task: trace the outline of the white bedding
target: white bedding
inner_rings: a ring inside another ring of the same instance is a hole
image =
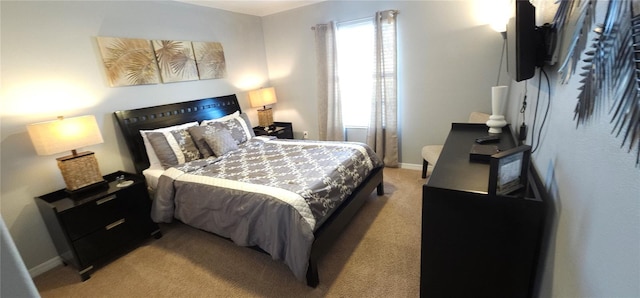
[[[159,177],[164,173],[164,169],[160,168],[148,168],[142,172],[146,180],[148,188],[151,191],[155,191],[156,187],[157,189],[158,181]]]

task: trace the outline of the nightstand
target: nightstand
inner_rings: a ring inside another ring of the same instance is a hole
[[[57,250],[65,265],[70,264],[76,267],[83,281],[88,279],[92,270],[110,259],[131,249],[151,235],[157,239],[162,236],[158,226],[150,219],[151,202],[146,187],[144,176],[120,171],[104,176],[109,185],[100,189],[72,197],[63,189],[34,198]],[[130,180],[132,184],[119,187],[115,177],[123,175],[125,181]]]
[[[256,136],[264,136],[266,135],[271,136],[275,136],[280,139],[293,139],[293,135],[292,124],[291,122],[274,122],[273,126],[270,127],[273,129],[266,131],[264,127],[258,126],[254,127],[253,129]]]

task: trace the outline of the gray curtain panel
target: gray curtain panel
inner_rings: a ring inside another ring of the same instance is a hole
[[[344,126],[342,120],[342,111],[339,93],[339,89],[336,78],[336,68],[337,60],[335,41],[335,25],[333,21],[326,24],[319,24],[314,27],[315,32],[318,79],[318,110],[319,136],[320,140],[333,141],[345,141]]]
[[[397,93],[396,18],[398,12],[394,10],[388,10],[376,13],[376,80],[371,119],[367,135],[367,144],[373,148],[378,156],[384,161],[385,166],[390,167],[398,167],[398,161],[397,110]]]

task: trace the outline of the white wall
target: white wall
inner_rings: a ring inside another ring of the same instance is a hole
[[[56,251],[32,198],[65,187],[54,158],[65,155],[37,156],[26,132],[26,124],[53,119],[58,115],[71,116],[94,114],[97,118],[105,143],[85,148],[95,152],[103,175],[121,169],[134,171],[128,152],[112,115],[113,111],[236,93],[244,110],[257,122],[254,109],[250,109],[245,91],[264,85],[268,77],[260,18],[170,1],[42,1],[3,1],[1,5],[2,106],[1,110],[1,194],[0,199],[2,216],[28,268],[32,269],[56,257]],[[112,88],[108,86],[95,36],[105,36],[221,42],[225,52],[228,76],[224,79]]]
[[[594,118],[586,125],[578,127],[573,119],[581,77],[576,73],[566,85],[559,82],[558,64],[552,67],[547,66],[543,68],[549,77],[550,93],[544,75],[539,89],[539,74],[526,82],[512,83],[510,93],[509,121],[519,126],[522,120],[518,112],[527,86],[528,109],[526,115],[529,132],[527,144],[531,144],[532,133],[537,137],[546,107],[550,102],[548,119],[542,131],[538,149],[533,155],[533,160],[551,196],[548,241],[545,245],[547,250],[543,271],[543,280],[540,297],[640,297],[640,167],[635,166],[635,150],[630,153],[621,146],[622,138],[617,138],[610,133],[613,127],[609,122],[611,116],[606,111]],[[596,16],[602,23],[608,1],[601,1]],[[538,89],[540,94],[536,131],[532,131],[532,122],[537,103]]]
[[[575,74],[567,85],[560,84],[556,66],[544,68],[550,78],[551,90],[549,94],[543,74],[539,111],[535,134],[537,138],[545,109],[550,100],[548,119],[542,131],[538,149],[533,155],[533,160],[551,196],[548,240],[546,244],[547,254],[543,269],[544,275],[540,297],[640,297],[640,168],[635,166],[635,150],[628,154],[626,148],[620,148],[622,140],[610,134],[613,127],[609,122],[610,117],[606,112],[592,120],[587,125],[578,127],[573,119],[577,99],[580,76]],[[533,114],[536,108],[539,74],[528,81],[528,109],[526,117],[530,129],[527,144],[531,144]],[[524,82],[511,84],[511,103],[520,103],[524,94]],[[510,107],[510,118],[513,122],[520,123],[517,104]]]
[[[333,20],[339,22],[374,16],[376,11],[388,9],[398,9],[398,51],[400,151],[400,161],[404,164],[422,165],[420,149],[427,144],[441,144],[445,140],[452,122],[466,122],[470,111],[490,112],[490,87],[496,83],[502,41],[502,37],[488,26],[476,8],[481,5],[472,1],[329,1],[264,17],[263,24],[270,80],[284,102],[274,106],[274,117],[282,121],[291,121],[297,136],[306,129],[313,140],[318,138],[315,41],[311,26]],[[502,75],[502,84],[508,84],[507,76]]]

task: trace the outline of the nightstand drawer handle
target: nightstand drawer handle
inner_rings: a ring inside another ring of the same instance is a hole
[[[112,229],[124,223],[125,221],[125,219],[123,218],[106,226],[105,229],[108,230]]]
[[[96,201],[96,205],[100,205],[110,201],[117,198],[117,196],[116,195],[112,195],[98,200]]]

